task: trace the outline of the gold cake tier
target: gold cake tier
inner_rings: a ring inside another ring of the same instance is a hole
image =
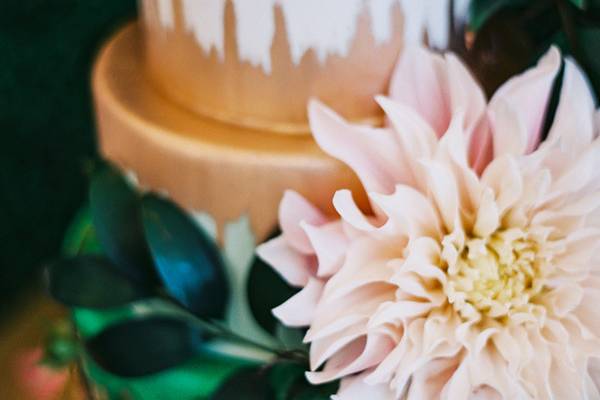
[[[99,147],[102,155],[125,170],[135,172],[142,186],[166,193],[175,201],[188,210],[210,213],[221,229],[225,223],[247,214],[258,240],[263,239],[276,227],[278,204],[285,189],[294,189],[325,210],[332,211],[331,200],[335,189],[350,188],[359,194],[359,202],[364,200],[355,175],[343,165],[324,154],[309,135],[283,135],[264,130],[253,130],[228,124],[190,112],[160,95],[146,79],[142,62],[142,48],[138,24],[132,23],[116,34],[101,51],[93,71],[93,87],[99,135]]]
[[[386,39],[376,39],[374,32],[374,21],[367,2],[362,3],[355,18],[350,14],[349,25],[330,32],[321,32],[315,27],[311,38],[312,21],[302,21],[287,29],[283,3],[274,0],[257,2],[252,8],[236,12],[235,7],[242,7],[244,2],[229,0],[205,0],[202,4],[181,0],[142,0],[141,4],[144,50],[144,66],[150,81],[158,91],[181,106],[202,115],[243,126],[288,133],[308,133],[306,106],[309,97],[318,97],[349,119],[372,122],[381,121],[381,113],[372,96],[385,92],[392,71],[403,43],[403,19],[399,2],[389,9],[384,22],[389,27]],[[272,30],[266,29],[267,39],[259,36],[247,44],[239,43],[241,24],[248,30],[248,35],[256,34],[263,25],[273,23]],[[269,45],[265,60],[244,58],[244,54],[251,53],[266,39]],[[337,1],[339,12],[321,20],[338,23],[351,4]],[[311,4],[295,2],[292,18],[310,11]],[[292,38],[296,26],[303,28],[310,38]],[[306,43],[323,41],[321,53]],[[257,11],[260,6],[269,11],[266,16]],[[304,46],[302,55],[298,56],[298,46]],[[248,21],[240,24],[240,18],[245,16]],[[216,7],[223,7],[213,15]]]

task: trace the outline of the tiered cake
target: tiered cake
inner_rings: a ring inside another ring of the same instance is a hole
[[[221,232],[225,223],[247,214],[259,241],[276,227],[277,205],[285,188],[297,190],[325,209],[329,209],[334,188],[356,188],[356,178],[343,165],[323,155],[307,132],[306,104],[309,97],[317,97],[351,120],[379,123],[381,115],[373,100],[374,95],[384,93],[389,77],[406,37],[417,41],[427,36],[439,46],[444,46],[448,31],[449,1],[381,0],[141,0],[141,22],[129,25],[114,37],[100,55],[93,78],[101,151],[105,157],[137,176],[141,185],[165,192],[189,211],[209,213]]]

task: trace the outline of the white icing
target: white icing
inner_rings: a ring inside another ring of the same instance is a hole
[[[186,28],[191,31],[202,48],[206,53],[210,53],[214,48],[220,59],[224,59],[224,16],[226,0],[182,0],[183,14]]]
[[[158,4],[158,14],[160,21],[161,25],[172,29],[175,25],[174,14],[174,10],[172,0],[157,0]]]
[[[297,65],[308,50],[314,50],[320,62],[324,62],[328,55],[338,55],[343,56],[347,54],[354,38],[358,19],[363,7],[364,0],[279,0],[284,16],[286,28],[292,61]]]
[[[238,52],[240,59],[247,61],[254,66],[261,66],[268,75],[271,71],[271,46],[275,32],[274,5],[276,0],[233,0],[235,14],[237,23],[236,28],[236,36],[238,48]]]
[[[392,15],[391,11],[393,6],[397,3],[397,0],[372,0],[368,2],[371,19],[372,34],[377,44],[382,44],[388,41],[391,36],[393,31],[392,20]]]
[[[275,30],[275,6],[281,6],[292,60],[297,65],[308,51],[313,50],[321,63],[331,55],[346,56],[351,48],[356,32],[359,17],[367,6],[370,17],[373,36],[377,44],[383,44],[391,39],[394,31],[392,23],[392,7],[399,3],[405,16],[404,33],[406,42],[418,43],[423,42],[426,33],[431,46],[442,49],[447,48],[449,37],[451,0],[232,0],[236,22],[236,35],[239,59],[255,66],[260,66],[267,74],[271,72],[271,51]],[[226,0],[182,0],[184,25],[195,37],[202,49],[207,53],[214,50],[222,60],[224,56],[224,17]],[[157,0],[160,23],[167,28],[172,28],[174,23],[172,0]],[[466,20],[470,0],[455,0],[452,14],[456,20],[462,22]],[[144,3],[149,7],[154,7],[151,2]]]
[[[445,0],[441,1],[437,0],[429,0],[422,2],[428,6],[427,7],[426,15],[427,17],[426,30],[428,35],[429,43],[432,47],[442,49],[447,47],[449,39],[450,21],[450,0]]]

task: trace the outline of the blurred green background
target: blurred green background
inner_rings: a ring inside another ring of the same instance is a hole
[[[95,55],[104,41],[118,27],[136,15],[135,0],[27,0],[13,1],[1,0],[0,5],[0,295],[0,319],[8,312],[28,287],[36,286],[39,281],[39,268],[43,260],[50,260],[57,256],[65,229],[86,196],[85,165],[95,158],[94,116],[89,83],[91,69]]]

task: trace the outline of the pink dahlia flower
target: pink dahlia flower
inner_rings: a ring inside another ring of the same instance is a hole
[[[329,218],[294,192],[285,193],[280,209],[281,236],[262,245],[257,252],[291,284],[304,289],[272,312],[287,326],[307,326],[311,368],[306,377],[314,384],[341,379],[337,400],[382,399],[600,399],[600,256],[596,250],[600,244],[600,142],[594,100],[583,74],[571,60],[566,59],[558,109],[546,140],[540,141],[549,96],[562,59],[553,47],[535,67],[511,79],[487,102],[479,85],[455,55],[438,56],[418,47],[406,49],[392,80],[389,97],[377,98],[390,123],[382,129],[350,124],[315,100],[308,109],[314,137],[323,150],[349,165],[359,177],[369,197],[373,213],[366,215],[357,207],[349,190],[338,190],[332,201],[340,217]]]

